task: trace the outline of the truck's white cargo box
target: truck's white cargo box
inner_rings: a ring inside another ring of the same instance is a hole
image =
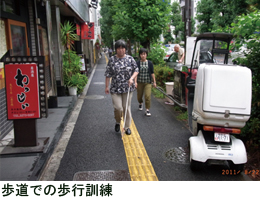
[[[205,64],[201,64],[198,70],[196,81],[195,94],[194,99],[193,118],[199,118],[202,124],[208,123],[215,125],[232,126],[243,127],[250,116],[251,110],[251,101],[252,85],[251,70],[246,67],[231,65]],[[217,122],[214,124],[214,119]]]

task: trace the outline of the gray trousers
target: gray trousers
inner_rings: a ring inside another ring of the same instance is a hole
[[[127,97],[127,93],[118,94],[114,93],[112,94],[111,94],[114,110],[114,117],[116,121],[116,123],[120,123],[121,121],[121,117],[123,116],[124,118],[125,114],[126,106]],[[128,102],[127,111],[126,119],[125,128],[126,129],[130,127],[132,118],[131,111],[131,102],[133,94],[133,92],[130,92],[129,94],[129,98]]]

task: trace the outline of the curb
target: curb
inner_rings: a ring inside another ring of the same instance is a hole
[[[38,180],[41,181],[54,181],[57,170],[58,171],[60,164],[62,158],[66,149],[68,143],[74,129],[79,113],[84,102],[84,98],[86,95],[93,76],[95,72],[97,65],[98,64],[95,64],[88,82],[79,98],[77,100],[72,111],[71,112],[68,120],[66,124],[63,132],[56,146],[52,154],[48,159],[40,176]]]

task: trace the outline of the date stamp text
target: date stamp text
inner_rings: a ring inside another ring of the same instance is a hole
[[[222,171],[222,175],[237,175],[241,173],[242,171],[243,173],[243,171],[239,170],[231,169],[223,169]],[[253,175],[258,175],[260,174],[260,170],[245,170],[244,169],[244,174],[247,175],[251,175],[255,176]]]

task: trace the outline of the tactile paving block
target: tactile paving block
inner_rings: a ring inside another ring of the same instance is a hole
[[[149,158],[146,151],[139,134],[137,130],[133,120],[132,120],[130,128],[132,133],[130,134],[132,135],[126,135],[122,129],[123,125],[123,121],[121,121],[121,132],[124,146],[127,160],[131,179],[133,181],[158,181],[158,178],[156,174]]]

